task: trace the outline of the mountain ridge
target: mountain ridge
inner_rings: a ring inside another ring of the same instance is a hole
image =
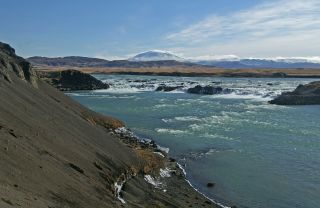
[[[169,60],[147,61],[139,61],[119,60],[115,60],[111,61],[103,59],[86,57],[76,56],[61,57],[53,58],[44,57],[38,56],[30,57],[26,59],[35,66],[40,68],[43,67],[112,67],[129,68],[152,67],[172,67],[170,66],[179,67],[194,67],[196,66],[201,67],[203,66],[195,63],[185,62],[181,62],[174,60]]]
[[[156,55],[150,55],[149,51],[144,53],[141,53],[128,59],[120,60],[107,60],[99,58],[95,58],[78,56],[71,56],[51,58],[38,56],[30,57],[27,60],[37,67],[110,67],[129,68],[152,67],[208,67],[229,68],[233,69],[266,68],[284,69],[289,68],[308,68],[312,69],[316,68],[320,68],[320,62],[310,60],[301,58],[296,58],[292,59],[288,58],[275,59],[251,58],[231,58],[229,59],[225,58],[213,60],[195,60],[182,58],[173,54],[158,57],[157,54],[163,54],[163,52],[156,51]],[[148,55],[145,57],[145,53]]]

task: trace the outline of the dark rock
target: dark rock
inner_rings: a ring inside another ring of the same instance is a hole
[[[198,82],[191,81],[186,82],[189,84],[196,84]]]
[[[233,92],[233,90],[228,88],[224,89],[223,90],[223,94],[229,94]]]
[[[97,169],[102,170],[104,169],[96,162],[94,162],[94,165]]]
[[[156,145],[155,141],[151,140],[149,144],[151,147],[156,148],[157,148],[157,143]]]
[[[285,105],[320,105],[320,81],[315,81],[317,82],[312,82],[308,84],[304,85],[300,85],[292,92],[285,92],[281,94],[281,95],[270,101],[269,102],[270,104]]]
[[[221,87],[214,87],[209,85],[204,87],[199,85],[196,86],[192,88],[190,88],[186,91],[189,93],[196,94],[204,94],[208,95],[221,94],[227,94],[232,92],[232,90],[230,89],[224,89]]]
[[[72,163],[69,163],[69,166],[78,172],[82,174],[84,174],[84,170],[83,170],[79,167]]]
[[[141,85],[130,85],[130,87],[140,89],[146,88],[148,86],[143,84]]]
[[[216,185],[214,183],[210,182],[208,184],[207,182],[207,187],[210,188],[214,187]]]
[[[40,77],[58,89],[62,91],[69,91],[86,90],[107,89],[109,88],[109,85],[99,80],[88,74],[86,74],[76,70],[64,70],[66,71],[48,72],[39,72]]]
[[[184,86],[160,86],[158,87],[157,87],[155,91],[160,91],[167,92],[174,91],[175,90],[180,89]]]
[[[275,77],[287,77],[287,74],[282,72],[276,72],[278,73],[273,73],[272,76]]]
[[[217,81],[213,81],[210,83],[217,85],[219,85],[223,83],[218,81]]]
[[[205,203],[210,205],[211,204],[213,203],[209,201],[207,200],[206,199]]]
[[[146,83],[148,81],[146,80],[135,80],[132,82],[137,82],[140,83],[138,82],[142,83]]]

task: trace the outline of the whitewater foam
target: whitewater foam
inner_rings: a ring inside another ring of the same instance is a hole
[[[158,129],[154,129],[159,133],[166,133],[178,135],[179,134],[189,134],[189,132],[181,130],[173,129],[157,128]]]
[[[183,116],[181,117],[175,117],[174,119],[178,121],[200,121],[201,119],[196,116]]]
[[[232,93],[228,94],[224,94],[214,95],[215,98],[230,99],[249,99],[259,101],[263,101],[265,102],[270,100],[270,98],[269,97],[265,97],[261,95],[249,94],[241,94]]]

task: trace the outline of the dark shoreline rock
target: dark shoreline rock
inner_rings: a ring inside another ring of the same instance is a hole
[[[65,71],[45,72],[38,72],[41,78],[45,80],[45,81],[61,91],[69,91],[88,90],[107,89],[110,87],[108,84],[104,83],[101,81],[88,74],[75,70],[63,70]]]
[[[208,189],[209,188],[213,188],[215,185],[215,183],[210,182],[208,183],[207,184]]]
[[[269,102],[270,104],[285,105],[320,105],[320,81],[316,81],[305,85],[300,85],[292,92],[285,92],[281,94],[281,95],[270,101]]]
[[[168,92],[183,88],[183,86],[164,86],[166,85],[157,87],[155,91],[159,91]]]

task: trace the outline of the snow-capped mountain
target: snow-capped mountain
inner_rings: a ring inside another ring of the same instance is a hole
[[[317,57],[301,57],[297,58],[264,58],[266,59],[260,58],[248,58],[240,59],[242,58],[236,59],[226,59],[206,60],[202,60],[192,61],[195,63],[204,65],[213,66],[224,68],[320,68],[320,59],[317,59]]]
[[[130,61],[138,61],[136,62],[145,61],[160,61],[171,60],[180,61],[184,61],[184,59],[178,56],[166,51],[156,50],[150,50],[152,51],[148,51],[140,53],[131,58],[127,59]]]
[[[198,64],[202,65],[213,66],[224,68],[320,68],[320,57],[287,57],[265,58],[241,58],[237,56],[233,55],[223,55],[209,56],[205,56],[194,58],[186,58],[180,57],[170,52],[158,50],[152,50],[150,51],[142,52],[128,59],[130,61],[140,62],[151,61],[162,61],[173,60],[181,62]]]

